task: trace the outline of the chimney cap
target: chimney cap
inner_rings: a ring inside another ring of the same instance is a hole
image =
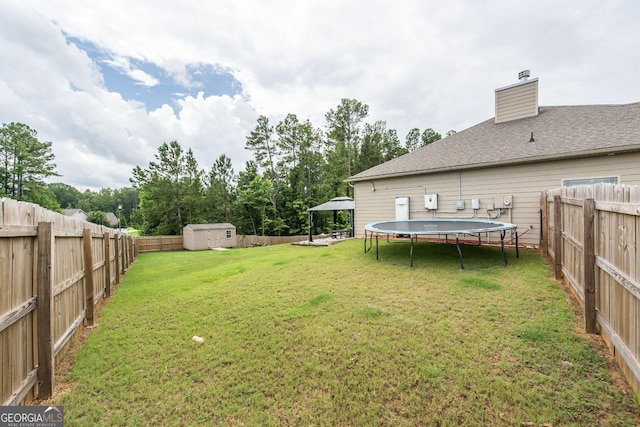
[[[524,70],[518,73],[518,79],[521,81],[526,81],[530,76],[530,70]]]

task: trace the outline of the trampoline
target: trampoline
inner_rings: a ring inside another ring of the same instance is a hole
[[[481,244],[481,237],[483,233],[499,232],[502,252],[505,266],[507,265],[507,259],[504,242],[505,235],[508,230],[513,230],[516,242],[516,256],[519,257],[517,228],[515,224],[484,220],[430,219],[432,220],[393,220],[370,223],[365,226],[364,250],[366,254],[372,247],[374,235],[376,243],[376,259],[379,259],[378,250],[378,236],[386,235],[388,241],[390,235],[410,238],[410,266],[413,267],[413,255],[414,243],[421,236],[444,236],[447,242],[449,235],[455,235],[457,249],[460,261],[460,267],[464,269],[462,253],[460,246],[460,235],[475,235],[478,239],[478,244]],[[367,248],[367,238],[369,238],[369,248]]]

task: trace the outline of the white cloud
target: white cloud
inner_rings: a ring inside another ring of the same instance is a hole
[[[640,65],[636,46],[640,31],[635,21],[640,11],[640,2],[582,0],[521,2],[507,0],[430,2],[410,0],[400,2],[347,0],[207,2],[188,0],[180,2],[78,1],[8,0],[0,20],[0,50],[4,53],[0,69],[0,121],[25,121],[54,143],[56,161],[68,184],[79,186],[125,186],[134,165],[147,166],[161,143],[177,139],[184,148],[191,147],[205,170],[223,152],[233,159],[236,172],[250,155],[243,149],[247,133],[254,127],[258,113],[276,120],[291,112],[322,126],[325,112],[339,104],[341,98],[355,98],[370,105],[371,120],[383,120],[403,138],[411,127],[431,127],[443,134],[450,129],[460,130],[493,116],[494,89],[515,82],[518,71],[528,68],[540,79],[540,105],[640,102],[640,80],[635,75]],[[106,90],[101,74],[85,53],[65,41],[61,32],[91,42],[117,57],[122,70],[146,86],[157,84],[154,77],[132,66],[128,58],[152,62],[187,87],[191,84],[185,65],[202,63],[229,70],[242,86],[242,96],[188,96],[175,103],[147,113],[143,105]]]
[[[156,86],[159,82],[156,78],[143,71],[138,68],[132,67],[128,58],[122,57],[116,57],[112,59],[103,59],[102,62],[111,67],[120,71],[127,76],[141,85],[149,87]]]

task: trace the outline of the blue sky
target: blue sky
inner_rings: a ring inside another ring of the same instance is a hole
[[[0,123],[23,122],[36,129],[41,140],[51,141],[60,181],[83,190],[127,187],[134,167],[147,167],[162,143],[177,140],[184,149],[192,149],[201,168],[207,171],[222,154],[230,158],[237,174],[253,156],[245,148],[246,139],[262,114],[275,124],[291,113],[323,130],[325,113],[339,105],[342,98],[357,99],[369,106],[368,124],[381,119],[403,139],[412,128],[431,128],[443,134],[452,129],[459,131],[493,117],[495,89],[517,82],[517,73],[527,68],[539,81],[539,105],[621,104],[640,101],[640,57],[638,53],[640,2],[617,0],[540,0],[526,3],[509,0],[451,0],[446,2],[361,0],[199,1],[153,2],[122,0],[55,0],[4,0],[0,23]]]
[[[190,63],[184,64],[183,73],[179,76],[173,74],[153,63],[140,59],[112,54],[101,49],[95,44],[89,41],[84,41],[72,36],[66,35],[66,40],[85,52],[100,70],[107,90],[121,94],[124,99],[139,101],[145,104],[147,111],[155,110],[166,104],[173,107],[178,107],[176,101],[187,96],[196,97],[199,92],[203,92],[204,96],[216,96],[227,95],[231,97],[242,94],[242,86],[229,71],[213,64],[201,63]]]

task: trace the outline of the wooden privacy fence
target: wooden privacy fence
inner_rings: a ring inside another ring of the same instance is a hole
[[[183,236],[141,236],[135,238],[137,253],[149,252],[168,251],[178,251],[184,249]],[[303,241],[308,239],[308,235],[288,236],[269,236],[247,235],[236,235],[236,247],[246,247],[272,245],[283,244]]]
[[[593,186],[580,186],[543,191],[541,198],[542,234],[541,248],[553,260],[556,279],[565,279],[580,301],[584,310],[585,328],[588,333],[600,332],[635,392],[640,394],[640,250],[640,188],[636,186],[600,184]]]
[[[236,235],[236,246],[239,247],[265,246],[283,244],[297,242],[308,240],[308,235],[286,236],[269,236],[247,235]]]
[[[116,230],[83,221],[46,210],[37,205],[0,198],[0,404],[5,405],[17,405],[27,403],[35,397],[48,398],[53,394],[55,369],[76,331],[83,326],[93,326],[96,307],[110,295],[112,287],[119,282],[122,275],[135,258],[135,246],[132,238],[121,234]]]
[[[183,250],[183,236],[140,236],[136,238],[136,247],[138,253],[149,252],[176,251]]]

